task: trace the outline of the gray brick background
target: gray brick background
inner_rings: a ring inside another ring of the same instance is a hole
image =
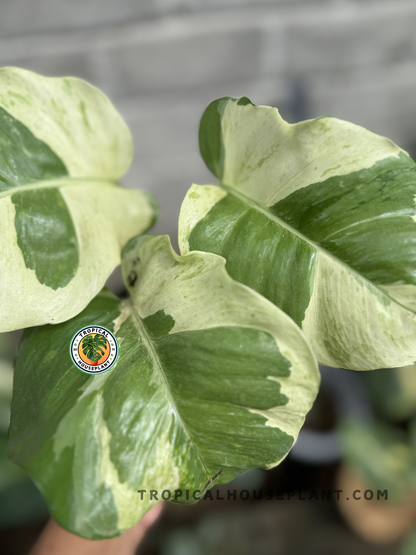
[[[49,76],[76,75],[91,82],[108,94],[126,119],[134,135],[136,154],[132,169],[122,182],[127,186],[147,189],[158,197],[163,212],[154,233],[169,233],[175,239],[180,203],[192,182],[205,183],[214,181],[200,158],[197,140],[199,119],[210,100],[224,95],[249,96],[254,103],[276,105],[288,122],[327,114],[352,121],[391,138],[411,152],[416,151],[416,0],[116,0],[0,0],[0,64],[24,67]]]

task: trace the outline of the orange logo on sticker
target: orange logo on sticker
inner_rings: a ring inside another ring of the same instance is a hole
[[[70,353],[72,361],[77,368],[84,372],[91,374],[99,374],[108,371],[116,363],[118,355],[119,347],[116,337],[106,328],[94,325],[82,328],[74,336],[70,344]]]

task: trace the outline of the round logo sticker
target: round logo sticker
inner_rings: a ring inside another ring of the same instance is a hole
[[[116,337],[107,329],[101,326],[92,325],[81,329],[74,335],[70,344],[70,356],[75,366],[82,371],[91,374],[101,374],[113,367],[117,360],[119,350],[119,346]]]

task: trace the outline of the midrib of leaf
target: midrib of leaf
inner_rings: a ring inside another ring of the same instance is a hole
[[[196,453],[205,471],[208,479],[211,475],[211,474],[206,467],[205,463],[201,454],[179,413],[176,403],[172,395],[168,381],[164,372],[162,364],[158,355],[153,345],[152,341],[145,328],[140,317],[137,315],[133,300],[129,298],[129,303],[131,308],[130,312],[134,324],[137,330],[139,335],[142,339],[146,349],[153,363],[153,368],[157,368],[163,384],[168,399],[173,410],[175,416],[185,431],[190,440],[190,444]]]
[[[86,182],[93,184],[94,183],[107,186],[119,186],[118,182],[104,178],[89,178],[65,176],[60,179],[38,181],[23,185],[16,186],[6,190],[7,191],[0,192],[0,199],[4,197],[11,196],[16,193],[39,189],[50,188],[60,188],[74,185],[79,186],[85,185]]]
[[[387,297],[393,302],[411,313],[415,314],[415,312],[403,305],[393,298],[377,284],[371,281],[349,265],[341,260],[317,243],[310,239],[283,220],[274,214],[266,207],[260,204],[235,188],[221,183],[220,186],[230,194],[239,200],[263,214],[268,218],[287,230],[307,243],[317,250],[324,253],[338,264],[346,268],[349,272],[358,276],[378,289],[383,295]]]

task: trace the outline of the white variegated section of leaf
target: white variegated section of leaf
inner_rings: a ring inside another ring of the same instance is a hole
[[[198,194],[200,189],[197,185],[193,185],[186,196],[181,209],[178,236],[179,247],[182,254],[187,254],[190,250],[188,240],[189,235],[196,224],[205,217],[212,207],[228,194],[225,190],[215,185],[207,185],[203,186],[203,195]]]
[[[78,78],[47,78],[28,71],[16,68],[2,68],[0,72],[0,106],[23,124],[39,139],[46,143],[65,165],[71,177],[89,177],[117,180],[125,174],[131,164],[133,153],[133,145],[129,129],[110,101],[100,90]]]
[[[178,239],[179,249],[182,255],[188,254],[191,250],[188,239],[193,229],[209,212],[214,205],[222,199],[227,196],[227,192],[223,189],[215,185],[199,185],[193,184],[187,193],[181,207],[179,219]]]
[[[384,291],[391,297],[399,303],[408,308],[414,312],[416,312],[416,288],[413,284],[394,283],[396,284],[382,285],[381,284],[380,289]]]
[[[127,190],[105,182],[75,182],[68,180],[48,184],[58,188],[63,196],[72,217],[79,245],[80,260],[77,273],[67,286],[63,288],[53,289],[39,282],[34,270],[27,268],[21,251],[17,245],[17,236],[14,223],[15,215],[15,206],[9,197],[0,198],[0,224],[1,228],[0,257],[2,261],[0,268],[0,328],[2,332],[20,328],[49,323],[58,323],[69,319],[79,313],[86,305],[103,287],[107,278],[115,267],[120,264],[121,249],[130,238],[148,229],[155,215],[146,194],[138,190]],[[92,199],[98,199],[95,203],[85,202],[84,195]],[[82,189],[83,195],[78,194]]]
[[[295,191],[334,176],[346,175],[367,168],[384,159],[397,156],[402,150],[389,139],[375,134],[359,126],[334,118],[321,118],[290,124],[282,119],[277,108],[265,106],[239,106],[234,102],[228,102],[222,115],[221,124],[225,148],[223,173],[221,182],[229,186],[236,186],[243,193],[266,206],[272,206]],[[244,112],[244,125],[240,118]],[[278,171],[278,182],[276,182],[276,171]]]
[[[315,354],[320,362],[328,366],[337,367],[341,358],[347,368],[355,370],[404,366],[414,362],[416,350],[416,319],[414,313],[398,304],[370,282],[326,253],[318,252],[313,293],[302,324],[302,329],[313,345]]]
[[[117,511],[118,519],[117,525],[118,529],[124,531],[135,525],[157,502],[148,496],[139,496],[137,490],[127,481],[121,482],[117,468],[111,458],[110,441],[112,437],[103,415],[104,401],[101,395],[97,395],[89,409],[92,414],[93,427],[85,432],[91,434],[91,441],[95,442],[94,478],[95,482],[92,486],[97,490],[102,486],[107,487],[112,493]],[[76,459],[81,465],[85,455],[85,443],[80,444],[77,440],[80,429],[73,422],[81,422],[87,419],[85,408],[80,402],[93,392],[102,388],[110,373],[92,377],[88,383],[82,395],[60,423],[54,437],[54,452],[57,461],[65,447],[74,447]],[[141,482],[141,489],[149,491],[155,489],[160,492],[164,489],[175,490],[179,484],[179,470],[174,464],[166,465],[167,471],[161,472],[164,467],[161,463],[171,451],[171,446],[166,434],[162,434],[157,440],[156,457],[160,464],[149,467]],[[75,507],[85,507],[86,496],[85,492],[92,487],[90,474],[82,472],[78,465],[74,465],[73,481],[74,487],[73,491]],[[79,530],[85,530],[85,521],[90,515],[81,510],[75,517],[74,527]],[[96,503],[91,495],[91,512],[102,510]]]

